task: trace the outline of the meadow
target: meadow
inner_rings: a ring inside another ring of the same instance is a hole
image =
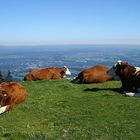
[[[17,106],[11,111],[7,112],[0,116],[0,139],[3,140],[140,140],[140,98],[132,97],[128,97],[120,94],[119,89],[121,85],[119,81],[114,81],[98,84],[77,84],[71,83],[69,79],[64,79],[62,80],[36,81],[28,82],[22,82],[22,85],[28,89],[28,97],[26,101],[22,104]]]

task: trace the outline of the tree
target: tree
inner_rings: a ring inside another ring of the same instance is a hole
[[[8,82],[12,82],[13,81],[13,77],[11,72],[12,71],[8,70],[8,74],[6,80]]]
[[[2,74],[0,70],[0,83],[5,81],[4,80],[4,79]]]

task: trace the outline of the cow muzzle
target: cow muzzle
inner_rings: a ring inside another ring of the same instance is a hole
[[[67,67],[65,74],[67,75],[71,75],[71,73],[69,69]]]

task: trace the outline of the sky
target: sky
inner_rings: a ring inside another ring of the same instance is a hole
[[[140,44],[140,0],[0,0],[0,45],[30,45],[61,44]]]

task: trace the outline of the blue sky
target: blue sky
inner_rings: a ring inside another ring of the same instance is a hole
[[[22,44],[20,45],[31,44],[35,45],[42,44],[140,44],[140,0],[0,0],[0,45],[11,45]]]

